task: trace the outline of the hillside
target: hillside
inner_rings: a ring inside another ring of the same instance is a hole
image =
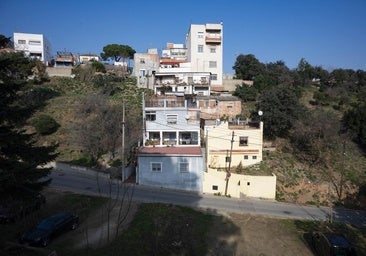
[[[342,167],[350,168],[348,172],[340,172],[332,169],[330,173],[299,160],[294,153],[294,149],[289,140],[278,138],[268,142],[277,149],[273,152],[265,152],[263,158],[263,162],[259,165],[244,169],[245,174],[259,175],[264,174],[269,175],[273,173],[277,176],[277,200],[318,205],[331,205],[337,201],[337,192],[335,188],[342,190],[342,196],[347,206],[365,207],[364,203],[358,204],[363,200],[358,196],[359,185],[365,183],[366,160],[361,150],[351,141],[347,141],[347,154],[341,159],[345,163]],[[58,161],[78,161],[85,164],[91,164],[87,156],[75,139],[76,134],[74,130],[75,125],[81,124],[84,120],[80,119],[79,113],[84,106],[83,97],[89,94],[95,94],[101,90],[113,90],[110,94],[110,101],[114,104],[121,104],[124,95],[138,94],[132,82],[126,84],[117,83],[109,88],[105,88],[98,86],[88,86],[82,82],[67,78],[55,78],[43,86],[58,92],[59,96],[53,98],[48,101],[47,105],[41,112],[50,116],[56,120],[60,127],[56,132],[50,135],[38,137],[43,145],[58,144],[59,155]],[[313,93],[316,88],[312,87],[303,94],[302,103],[309,108],[313,107],[310,103]],[[334,154],[328,157],[330,161],[337,161],[337,159],[333,160],[329,157],[341,157]],[[130,96],[128,100],[135,100]],[[136,106],[135,111],[139,111]]]

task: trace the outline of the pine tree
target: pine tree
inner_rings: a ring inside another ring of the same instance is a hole
[[[55,152],[56,146],[45,147],[43,146],[38,146],[34,135],[26,132],[23,128],[29,118],[35,110],[21,100],[22,96],[26,94],[29,85],[28,78],[32,73],[35,62],[27,58],[21,53],[4,53],[0,55],[0,192],[7,191],[20,187],[26,187],[35,189],[39,189],[50,181],[47,177],[51,169],[43,166],[55,159],[57,155]]]

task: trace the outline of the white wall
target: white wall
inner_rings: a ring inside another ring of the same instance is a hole
[[[258,176],[235,174],[232,173],[228,181],[227,190],[227,195],[236,198],[250,197],[270,199],[275,199],[276,193],[276,175],[268,176]],[[226,174],[225,170],[220,172],[213,173],[211,172],[205,172],[203,176],[203,193],[213,194],[218,193],[225,196],[226,182]],[[215,191],[214,186],[216,186],[216,190]]]

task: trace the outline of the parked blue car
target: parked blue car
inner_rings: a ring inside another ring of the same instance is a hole
[[[75,230],[78,226],[79,221],[79,217],[75,214],[71,212],[63,212],[51,216],[46,218],[41,221],[34,227],[30,230],[26,232],[21,236],[20,241],[21,243],[26,244],[32,246],[39,246],[46,247],[53,238],[68,230]]]

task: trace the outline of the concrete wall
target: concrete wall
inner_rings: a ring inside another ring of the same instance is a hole
[[[276,191],[276,176],[256,176],[235,174],[231,174],[228,183],[227,195],[237,198],[250,197],[270,199],[275,199]],[[203,193],[213,194],[216,193],[220,193],[221,195],[225,195],[226,181],[226,177],[227,175],[225,171],[215,172],[205,172],[203,178]]]
[[[223,86],[225,91],[234,92],[237,86],[241,86],[243,82],[243,80],[237,79],[223,79]]]
[[[46,71],[49,76],[55,76],[70,77],[72,73],[72,68],[74,67],[68,66],[59,66],[57,67],[48,67],[47,66]]]
[[[82,166],[73,165],[65,163],[57,162],[56,162],[54,166],[54,169],[59,170],[64,170],[73,171],[79,173],[97,177],[98,176],[106,177],[107,178],[111,178],[111,174],[107,171],[97,170],[95,169]],[[124,172],[124,177],[123,181],[127,179],[132,175],[135,170],[135,166],[132,164],[127,167],[125,167]],[[122,168],[118,168],[121,169],[118,171],[122,172]]]
[[[140,156],[138,160],[139,164],[137,174],[138,179],[137,181],[139,184],[182,190],[200,192],[202,192],[202,178],[204,167],[204,162],[202,156],[163,156]],[[161,172],[155,172],[151,171],[151,163],[162,162],[162,168]],[[180,172],[179,167],[179,162],[185,162],[189,162],[189,172]]]
[[[96,176],[94,177],[100,176],[109,178],[110,176],[110,174],[106,172],[99,171],[91,168],[80,166],[67,164],[67,163],[56,162],[54,168],[57,170],[66,170],[73,171],[79,173],[86,174],[92,176]]]

